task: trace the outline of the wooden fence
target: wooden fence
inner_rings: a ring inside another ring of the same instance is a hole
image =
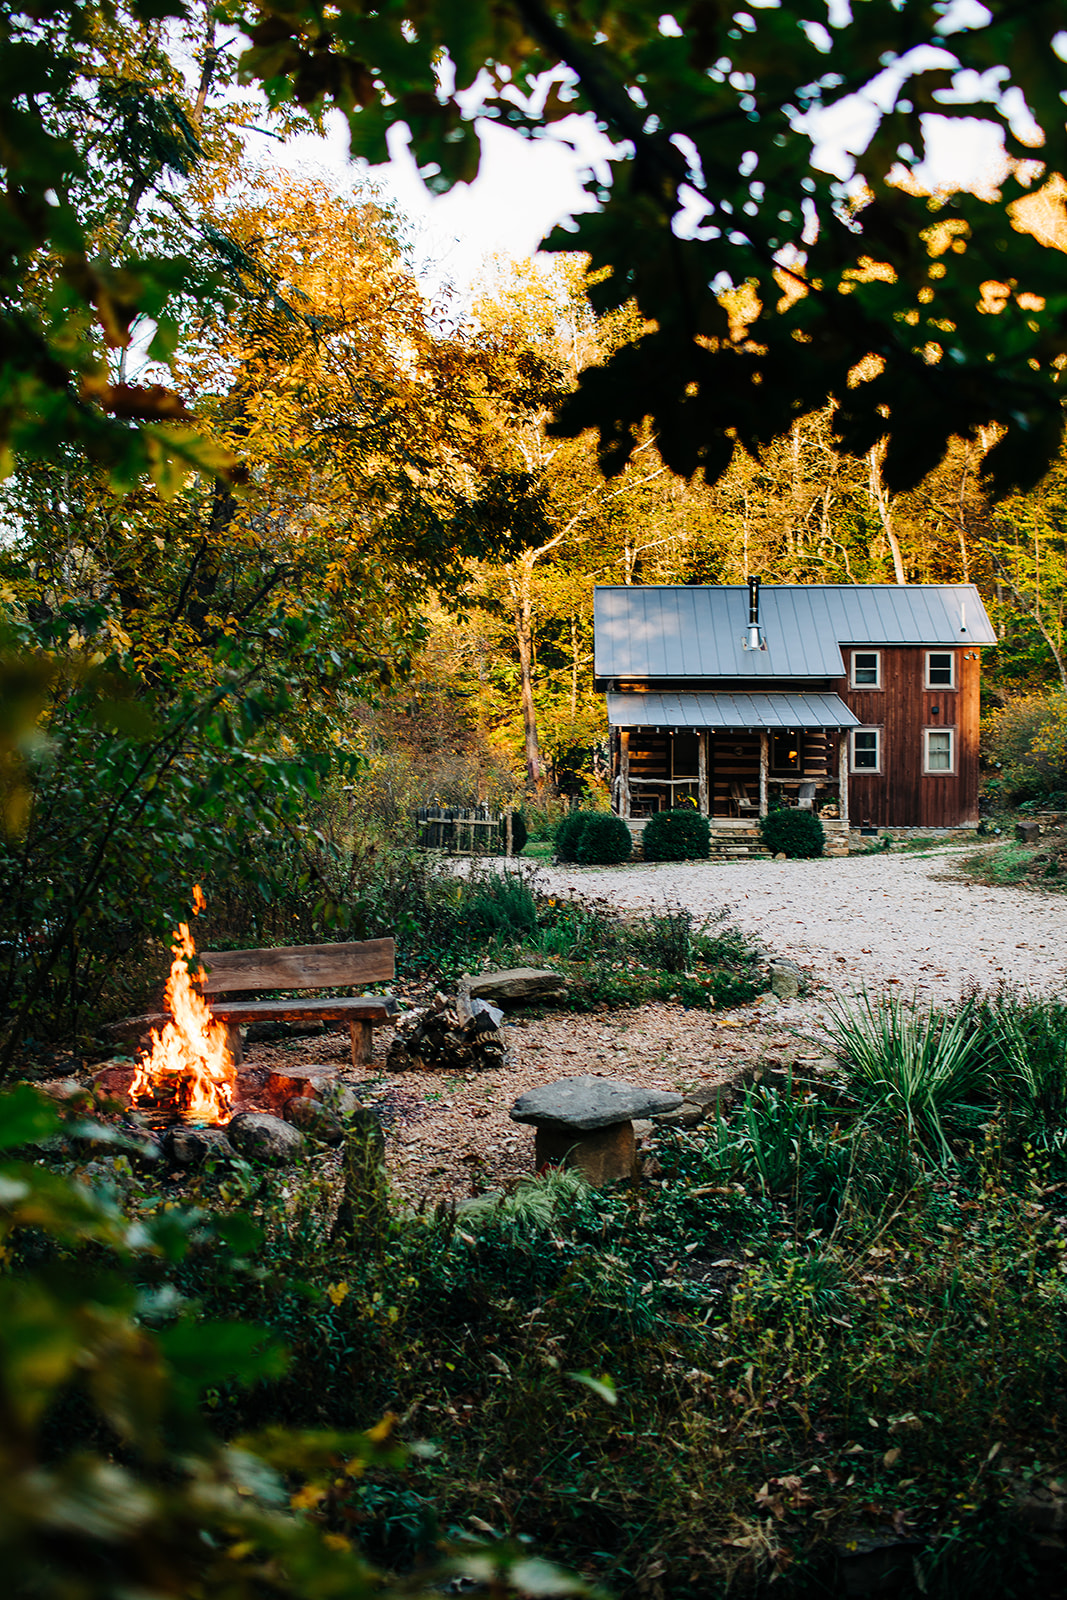
[[[467,856],[508,853],[511,812],[498,813],[490,812],[487,806],[472,808],[418,807],[414,813],[419,846]]]

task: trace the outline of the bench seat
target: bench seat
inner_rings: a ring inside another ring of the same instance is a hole
[[[214,1017],[226,1027],[235,1066],[243,1060],[240,1024],[264,1021],[308,1021],[348,1023],[354,1067],[372,1059],[374,1026],[383,1024],[398,1010],[394,999],[372,995],[227,1000],[219,999],[221,994],[350,986],[393,979],[395,968],[395,947],[392,938],[352,943],[219,952],[201,951],[203,976],[199,988]],[[151,1013],[111,1026],[108,1031],[114,1034],[160,1028],[170,1019],[165,1013]]]

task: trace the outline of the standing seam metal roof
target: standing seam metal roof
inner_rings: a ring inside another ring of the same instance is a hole
[[[842,728],[859,726],[860,720],[838,696],[830,692],[681,692],[647,694],[610,692],[606,696],[609,725],[634,728],[677,727],[740,729],[789,728]]]
[[[748,619],[747,589],[742,586],[599,586],[595,591],[595,676],[626,679],[729,678],[733,679],[832,678],[846,674],[840,645],[987,645],[997,640],[975,585],[768,585],[760,590],[760,619],[767,650],[750,652],[741,646]]]

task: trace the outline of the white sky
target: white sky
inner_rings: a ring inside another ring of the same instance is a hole
[[[363,167],[412,223],[415,256],[421,278],[467,290],[493,255],[528,258],[552,226],[590,207],[581,187],[582,176],[605,157],[610,146],[589,120],[571,117],[546,136],[531,140],[489,121],[478,123],[483,141],[482,165],[477,179],[439,197],[428,192],[419,177],[402,130],[394,129],[390,139],[391,162],[377,167]],[[1005,167],[1003,145],[996,125],[978,120],[928,117],[923,118],[930,156],[917,175],[931,187],[980,188],[994,186]],[[250,154],[293,171],[336,180],[349,165],[347,126],[340,113],[333,113],[324,140],[309,135],[261,150],[255,135],[249,135]],[[816,163],[845,179],[852,173],[852,156],[862,151],[871,136],[877,114],[874,103],[855,96],[820,117]]]

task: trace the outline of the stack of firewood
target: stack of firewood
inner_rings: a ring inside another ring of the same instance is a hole
[[[508,1054],[502,1012],[484,1000],[471,1000],[465,985],[454,998],[438,993],[428,1007],[401,1017],[388,1052],[387,1065],[390,1071],[483,1071],[507,1065]]]

